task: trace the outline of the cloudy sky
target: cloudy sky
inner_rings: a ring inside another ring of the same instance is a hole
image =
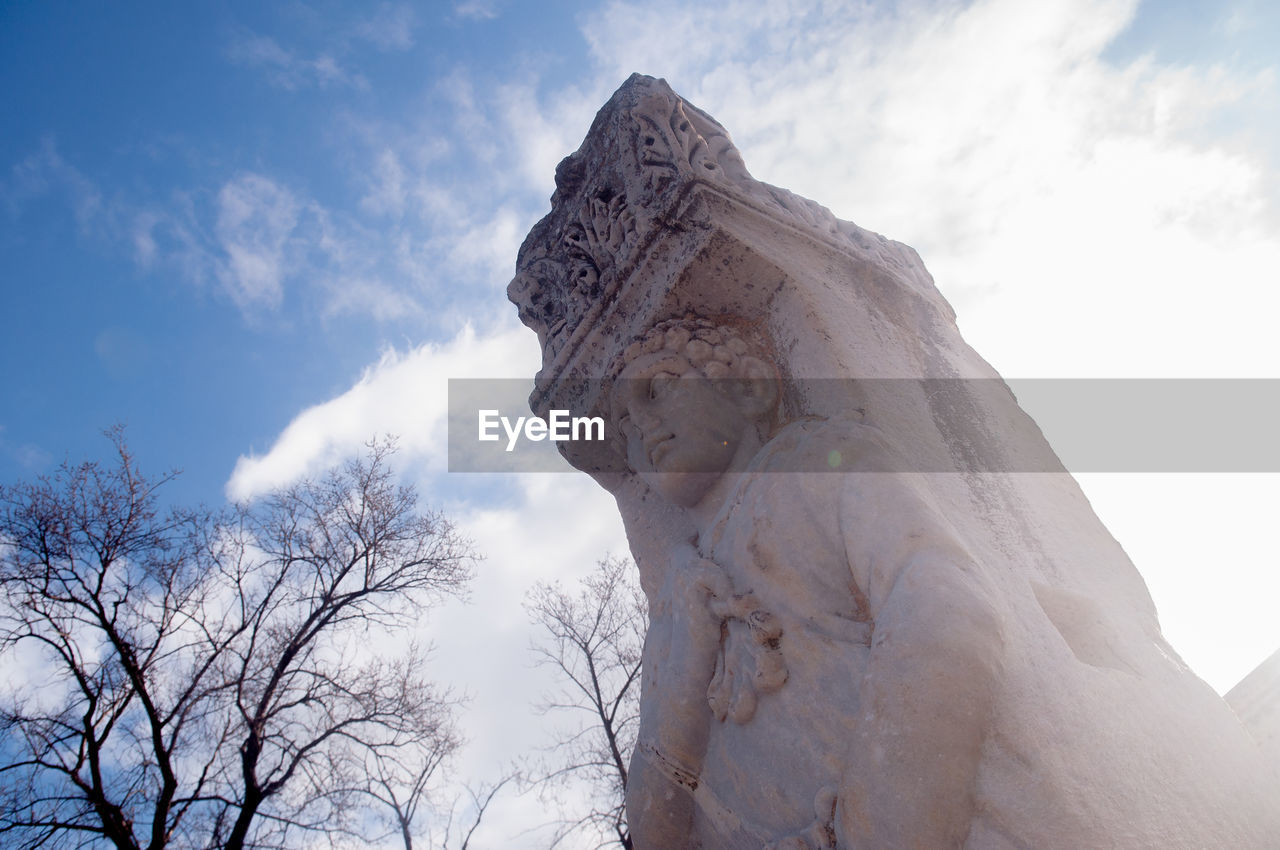
[[[471,0],[420,4],[6,4],[0,16],[0,270],[4,283],[0,480],[46,473],[61,460],[102,454],[101,428],[122,421],[145,469],[184,469],[172,495],[187,502],[244,499],[323,468],[381,432],[400,435],[400,473],[464,525],[486,557],[470,605],[439,610],[433,622],[440,676],[473,695],[461,772],[482,780],[542,740],[532,708],[548,674],[531,667],[522,598],[534,580],[581,575],[600,556],[626,548],[611,502],[582,475],[448,475],[444,464],[447,378],[532,376],[539,359],[533,335],[519,326],[504,293],[523,234],[547,210],[555,163],[578,145],[596,110],[632,70],[659,76],[727,126],[754,176],[827,204],[837,215],[916,247],[957,313],[965,337],[1007,378],[1280,378],[1276,331],[1280,299],[1280,86],[1274,56],[1280,13],[1268,0],[1147,2],[1092,0],[860,3],[832,0],[592,2]],[[1263,474],[1082,474],[1090,500],[1147,579],[1171,642],[1212,686],[1223,692],[1280,645],[1280,556],[1273,540],[1280,476]],[[524,844],[544,817],[535,799],[510,796],[492,817],[485,841]],[[1212,440],[1224,433],[1215,411],[1187,406]]]

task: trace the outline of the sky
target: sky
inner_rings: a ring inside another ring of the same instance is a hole
[[[837,215],[915,247],[955,310],[965,339],[1007,378],[1280,378],[1275,319],[1280,309],[1280,86],[1274,52],[1280,13],[1269,1],[1019,0],[619,2],[471,0],[459,3],[4,3],[0,20],[0,278],[3,282],[0,479],[9,483],[49,472],[62,460],[104,455],[103,428],[121,422],[144,470],[183,470],[169,497],[188,503],[249,499],[350,456],[375,434],[399,435],[399,474],[458,522],[485,556],[469,603],[443,607],[430,620],[440,678],[471,694],[458,773],[482,782],[546,739],[533,706],[548,686],[548,671],[532,667],[523,596],[537,580],[575,580],[602,556],[627,547],[612,500],[584,476],[448,474],[444,458],[447,378],[532,376],[540,360],[534,335],[520,326],[504,293],[523,234],[548,210],[556,162],[578,146],[596,110],[633,70],[661,77],[728,128],[753,176],[827,204]],[[1280,646],[1280,555],[1273,541],[1280,475],[1255,472],[1206,474],[1079,474],[1090,501],[1148,581],[1169,641],[1211,686],[1223,693]],[[545,812],[532,794],[502,797],[478,838],[495,845],[534,847]],[[1212,435],[1217,411],[1188,408]]]

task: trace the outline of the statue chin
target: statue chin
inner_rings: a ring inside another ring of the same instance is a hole
[[[687,508],[691,508],[699,504],[721,476],[721,472],[650,472],[641,474],[642,479],[654,490],[676,505]]]

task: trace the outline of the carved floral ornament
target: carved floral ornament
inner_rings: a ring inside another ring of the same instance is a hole
[[[595,306],[607,302],[638,259],[641,243],[655,231],[655,221],[681,188],[693,179],[723,180],[726,170],[750,180],[726,132],[718,124],[681,100],[663,81],[635,75],[601,111],[586,142],[558,166],[552,212],[535,227],[521,249],[517,274],[507,292],[517,305],[523,322],[538,333],[546,362],[551,364]],[[635,100],[628,108],[621,104],[628,95]]]
[[[551,212],[532,229],[519,254],[516,276],[508,287],[508,297],[517,305],[522,322],[536,332],[543,349],[544,381],[551,381],[583,334],[608,307],[655,237],[672,224],[666,220],[690,186],[701,184],[768,213],[853,254],[871,258],[912,278],[925,273],[910,249],[837,218],[822,205],[753,179],[723,126],[675,94],[663,80],[635,74],[599,112],[582,146],[558,165]]]
[[[723,723],[727,718],[744,725],[754,717],[759,698],[763,695],[776,692],[787,682],[788,671],[781,643],[783,630],[776,616],[762,608],[754,593],[736,594],[726,600],[714,600],[712,610],[722,619],[722,639],[714,672],[707,693],[708,704],[717,720]]]

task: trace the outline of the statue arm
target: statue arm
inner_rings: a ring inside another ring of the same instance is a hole
[[[922,482],[909,475],[873,474],[850,476],[857,492],[848,502],[846,538],[855,579],[869,594],[874,625],[868,663],[860,691],[860,708],[840,795],[839,826],[841,846],[923,848],[962,846],[974,811],[974,786],[983,744],[995,706],[1003,652],[1003,623],[994,587],[925,494]]]
[[[673,554],[665,582],[651,608],[651,620],[644,645],[640,728],[628,778],[626,805],[633,845],[638,848],[683,848],[689,839],[693,809],[693,794],[706,750],[712,718],[707,702],[707,688],[713,674],[721,636],[721,619],[711,611],[711,599],[729,595],[728,581],[715,563],[702,559],[690,544],[681,544]]]

